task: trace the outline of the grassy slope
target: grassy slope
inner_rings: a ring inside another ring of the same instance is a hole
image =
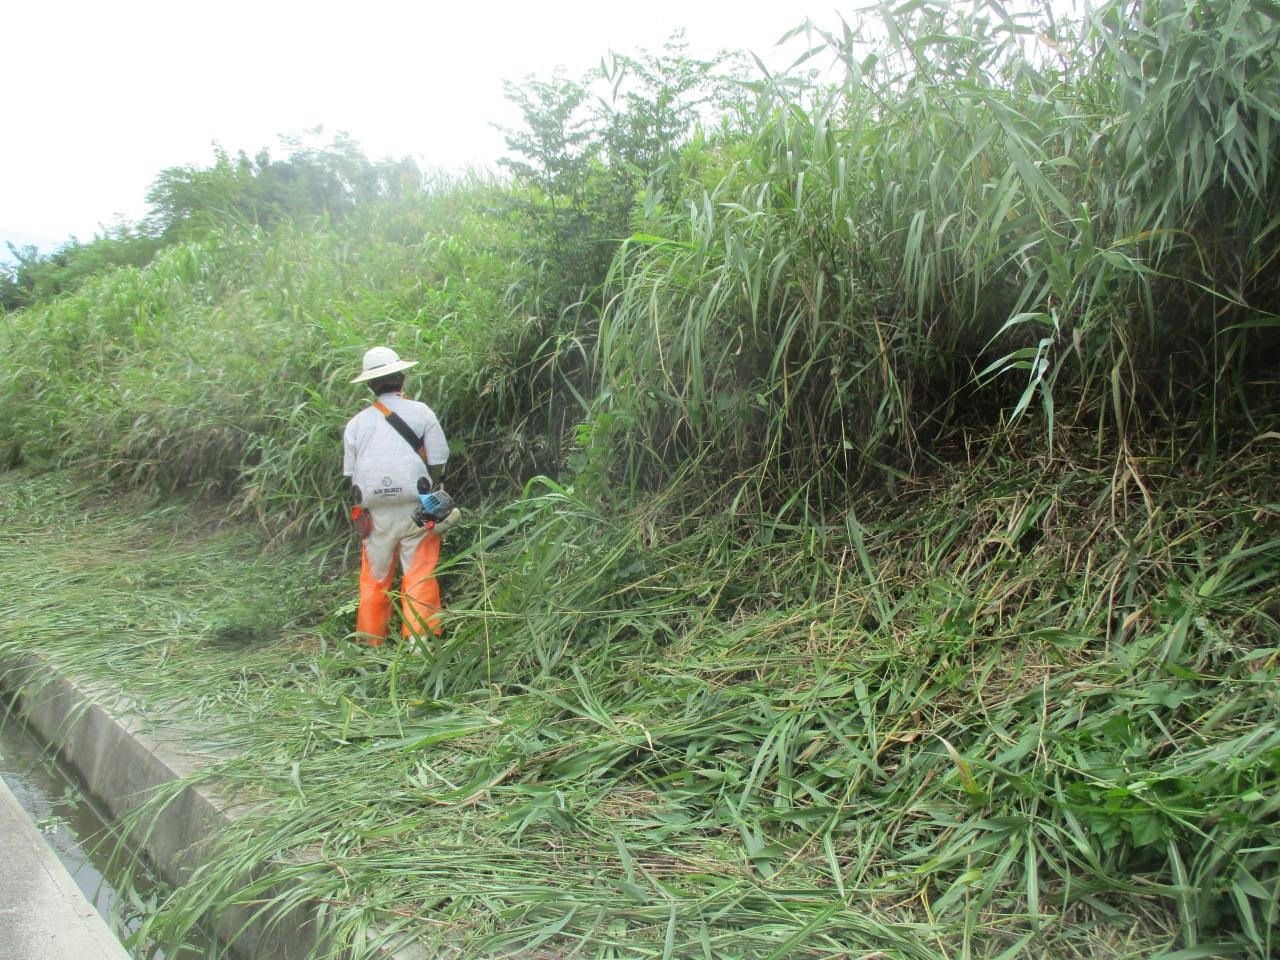
[[[112,678],[150,704],[209,721],[211,736],[238,749],[221,774],[269,803],[240,825],[217,870],[179,894],[173,916],[256,891],[236,889],[235,863],[290,851],[301,866],[280,869],[332,904],[331,920],[348,936],[374,921],[409,922],[425,939],[461,944],[477,955],[532,940],[593,955],[829,956],[880,950],[891,956],[1138,956],[1207,942],[1206,955],[1262,954],[1274,943],[1279,737],[1276,720],[1280,530],[1266,451],[1246,452],[1208,476],[1162,475],[1158,459],[1051,465],[1008,457],[944,474],[888,503],[856,503],[839,529],[774,530],[749,547],[731,527],[686,539],[655,515],[609,523],[554,486],[478,520],[454,541],[446,584],[455,616],[440,650],[359,655],[339,642],[341,618],[313,621],[346,595],[346,582],[313,587],[316,558],[256,557],[243,531],[200,532],[198,505],[109,504],[59,475],[4,475],[3,579],[36,586],[4,597],[5,647],[47,650],[73,670]],[[283,637],[264,639],[284,609],[296,612]]]
[[[361,393],[347,382],[371,339],[390,343],[421,361],[418,381],[443,419],[456,425],[450,436],[459,452],[493,438],[495,418],[511,431],[508,342],[519,339],[518,322],[509,318],[502,293],[526,274],[511,251],[511,230],[484,213],[493,192],[482,182],[445,186],[411,202],[370,207],[335,230],[313,223],[280,226],[273,232],[233,230],[164,248],[146,268],[116,270],[95,278],[70,295],[0,318],[0,409],[0,464],[79,463],[130,487],[161,491],[178,488],[237,495],[239,506],[281,533],[332,528],[344,512],[333,477],[333,440]]]

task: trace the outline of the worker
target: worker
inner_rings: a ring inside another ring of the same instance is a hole
[[[386,637],[392,613],[390,592],[398,558],[402,572],[401,591],[402,634],[407,639],[422,636],[426,630],[439,634],[440,589],[434,574],[441,548],[441,536],[418,525],[413,516],[419,505],[417,493],[419,479],[425,477],[432,488],[440,488],[449,454],[446,438],[436,415],[426,404],[404,397],[405,371],[417,362],[402,360],[393,349],[377,345],[363,354],[362,371],[351,383],[367,383],[375,396],[374,402],[349,420],[344,432],[344,475],[350,479],[354,506],[352,517],[363,542],[356,635],[372,646],[381,646]]]

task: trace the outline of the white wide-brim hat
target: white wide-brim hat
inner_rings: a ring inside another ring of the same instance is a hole
[[[375,379],[401,371],[416,365],[417,361],[409,361],[401,360],[397,353],[389,347],[372,347],[364,354],[362,364],[362,373],[349,382],[357,383]]]

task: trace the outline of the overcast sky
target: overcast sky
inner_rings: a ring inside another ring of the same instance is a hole
[[[211,163],[214,140],[233,152],[278,146],[278,136],[323,125],[327,134],[345,130],[374,158],[412,156],[423,167],[457,168],[469,164],[491,165],[503,149],[502,137],[490,124],[516,122],[502,94],[502,80],[548,74],[560,63],[577,76],[610,51],[658,50],[674,29],[685,27],[692,55],[708,55],[720,48],[751,49],[773,66],[789,64],[796,48],[774,49],[776,39],[807,16],[826,26],[839,23],[833,3],[798,0],[649,0],[636,4],[560,0],[420,2],[231,0],[215,3],[8,0],[0,16],[4,32],[4,144],[0,151],[0,253],[5,240],[38,244],[43,253],[73,235],[85,241],[118,216],[134,221],[145,213],[144,194],[157,173],[168,166]]]

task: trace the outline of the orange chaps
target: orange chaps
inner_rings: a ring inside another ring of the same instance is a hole
[[[394,504],[369,510],[374,528],[363,541],[359,604],[356,625],[356,633],[369,645],[380,646],[386,637],[392,613],[391,589],[398,559],[402,570],[400,595],[401,603],[402,635],[406,638],[423,635],[427,631],[440,635],[439,613],[441,606],[440,590],[434,574],[440,555],[441,537],[416,527],[410,519],[417,504]]]

